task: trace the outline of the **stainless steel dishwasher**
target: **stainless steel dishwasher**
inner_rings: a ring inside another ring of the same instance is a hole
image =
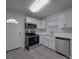
[[[57,52],[67,57],[70,57],[70,40],[71,39],[67,38],[56,37],[56,52]]]

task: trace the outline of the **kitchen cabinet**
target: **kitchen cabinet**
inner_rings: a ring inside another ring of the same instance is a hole
[[[55,49],[55,39],[52,35],[52,37],[50,37],[49,42],[49,48],[53,49],[54,51]]]
[[[72,27],[72,10],[70,9],[71,10],[67,10],[67,11],[60,14],[59,13],[60,21],[60,27],[63,28],[68,28]]]
[[[49,47],[49,41],[50,37],[48,36],[46,36],[43,38],[47,40],[44,40],[45,44],[44,45],[48,47]]]
[[[48,40],[46,36],[44,35],[42,36],[40,36],[40,43],[48,47]]]
[[[28,17],[26,17],[26,22],[29,23],[34,23],[35,24],[36,23],[35,19]]]
[[[44,18],[42,21],[41,19],[40,25],[40,29],[45,29],[46,27],[46,20]]]
[[[66,14],[66,19],[67,27],[72,27],[72,11],[71,11],[69,12],[68,12],[67,16]]]
[[[26,22],[29,23],[37,24],[37,29],[44,29],[45,27],[45,20],[36,19],[28,17],[26,17]]]
[[[72,27],[72,9],[67,9],[69,10],[66,10],[60,13],[54,15],[47,18],[47,31],[54,32],[62,32],[62,29],[70,29],[71,31]]]
[[[35,24],[37,24],[37,29],[40,29],[40,25],[41,21],[37,19],[35,19]]]
[[[55,50],[55,38],[51,35],[40,35],[40,44],[42,44],[47,47],[51,49]]]

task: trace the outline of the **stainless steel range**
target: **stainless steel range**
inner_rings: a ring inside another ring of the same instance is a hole
[[[37,44],[39,44],[39,35],[35,33],[35,30],[37,26],[36,24],[29,24],[25,23],[25,47],[28,51],[29,49],[29,48]]]

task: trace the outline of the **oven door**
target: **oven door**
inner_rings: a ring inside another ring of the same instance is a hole
[[[39,37],[30,37],[29,40],[29,46],[33,46],[34,45],[39,44]]]

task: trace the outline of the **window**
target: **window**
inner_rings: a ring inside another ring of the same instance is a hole
[[[54,32],[58,32],[59,26],[59,19],[58,18],[54,18],[50,21],[48,21],[48,25],[49,31]]]

